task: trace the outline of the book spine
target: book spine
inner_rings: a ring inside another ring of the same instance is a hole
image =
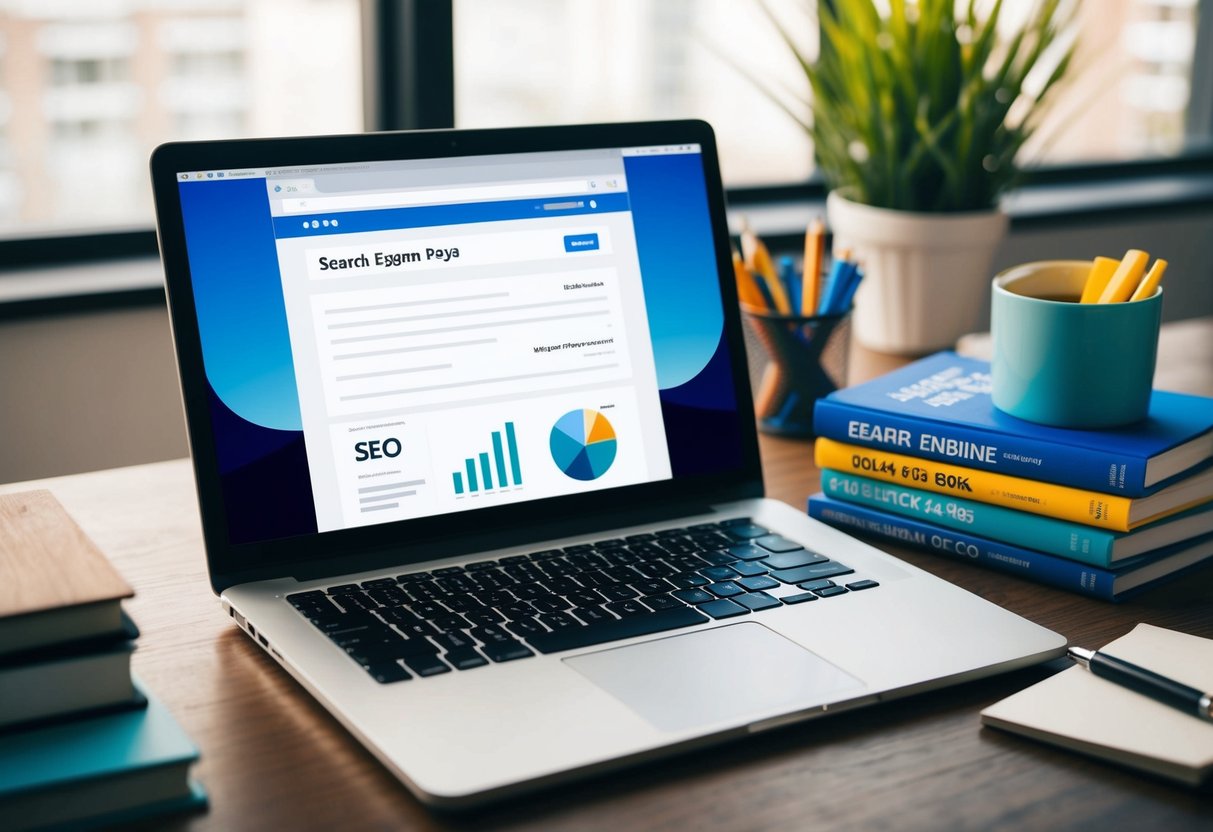
[[[814,411],[814,430],[816,435],[857,445],[919,456],[937,461],[1102,492],[1138,496],[1145,493],[1146,459],[958,425],[888,413],[824,399],[817,402]]]
[[[847,531],[857,531],[975,563],[1063,589],[1106,600],[1115,600],[1113,583],[1115,575],[1110,571],[1039,552],[1028,550],[911,519],[830,499],[819,494],[809,498],[808,511],[813,518]]]
[[[975,535],[1009,543],[1105,568],[1109,566],[1115,535],[1092,527],[1025,513],[966,499],[931,493],[826,469],[822,471],[821,490],[829,497],[925,521]]]
[[[820,438],[816,441],[815,460],[817,466],[939,493],[952,495],[1044,516],[1117,531],[1129,532],[1129,511],[1132,501],[1128,498],[1040,482],[883,451],[879,451]]]

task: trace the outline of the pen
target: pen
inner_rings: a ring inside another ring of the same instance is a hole
[[[1069,647],[1068,652],[1069,657],[1095,675],[1203,720],[1213,722],[1213,695],[1125,661],[1099,652],[1078,647]]]

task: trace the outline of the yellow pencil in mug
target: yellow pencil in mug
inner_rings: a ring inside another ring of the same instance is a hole
[[[1131,296],[1129,301],[1137,301],[1152,297],[1160,283],[1168,265],[1168,261],[1158,258],[1154,263],[1147,275],[1141,282]]]
[[[1138,285],[1144,272],[1149,259],[1148,253],[1142,250],[1130,249],[1126,253],[1099,297],[1098,303],[1116,303],[1128,301],[1134,290]]]
[[[1119,265],[1119,261],[1108,257],[1098,256],[1094,258],[1092,266],[1085,283],[1079,303],[1087,304],[1098,303],[1101,295]]]

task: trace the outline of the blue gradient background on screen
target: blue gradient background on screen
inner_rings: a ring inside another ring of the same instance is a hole
[[[316,526],[287,321],[268,197],[263,179],[179,183],[185,231],[206,376],[211,391],[210,412],[230,539],[235,544],[314,533]],[[701,155],[676,154],[624,158],[672,470],[675,477],[716,473],[741,466],[740,415],[736,402],[729,351],[723,340],[723,312]]]
[[[302,426],[271,216],[263,178],[180,184],[185,231],[206,375],[214,392],[235,414],[257,425],[278,430],[302,430]]]
[[[723,329],[723,315],[701,154],[676,154],[624,157],[625,168],[660,390],[677,388],[694,378],[709,363],[716,351]]]

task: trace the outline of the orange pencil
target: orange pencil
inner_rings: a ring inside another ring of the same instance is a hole
[[[1149,259],[1148,253],[1140,250],[1130,249],[1126,253],[1101,294],[1098,303],[1116,303],[1128,301],[1141,279]]]
[[[805,316],[815,315],[820,301],[822,264],[824,255],[824,222],[818,217],[811,222],[806,233],[804,258],[802,274],[801,308],[800,313]]]

